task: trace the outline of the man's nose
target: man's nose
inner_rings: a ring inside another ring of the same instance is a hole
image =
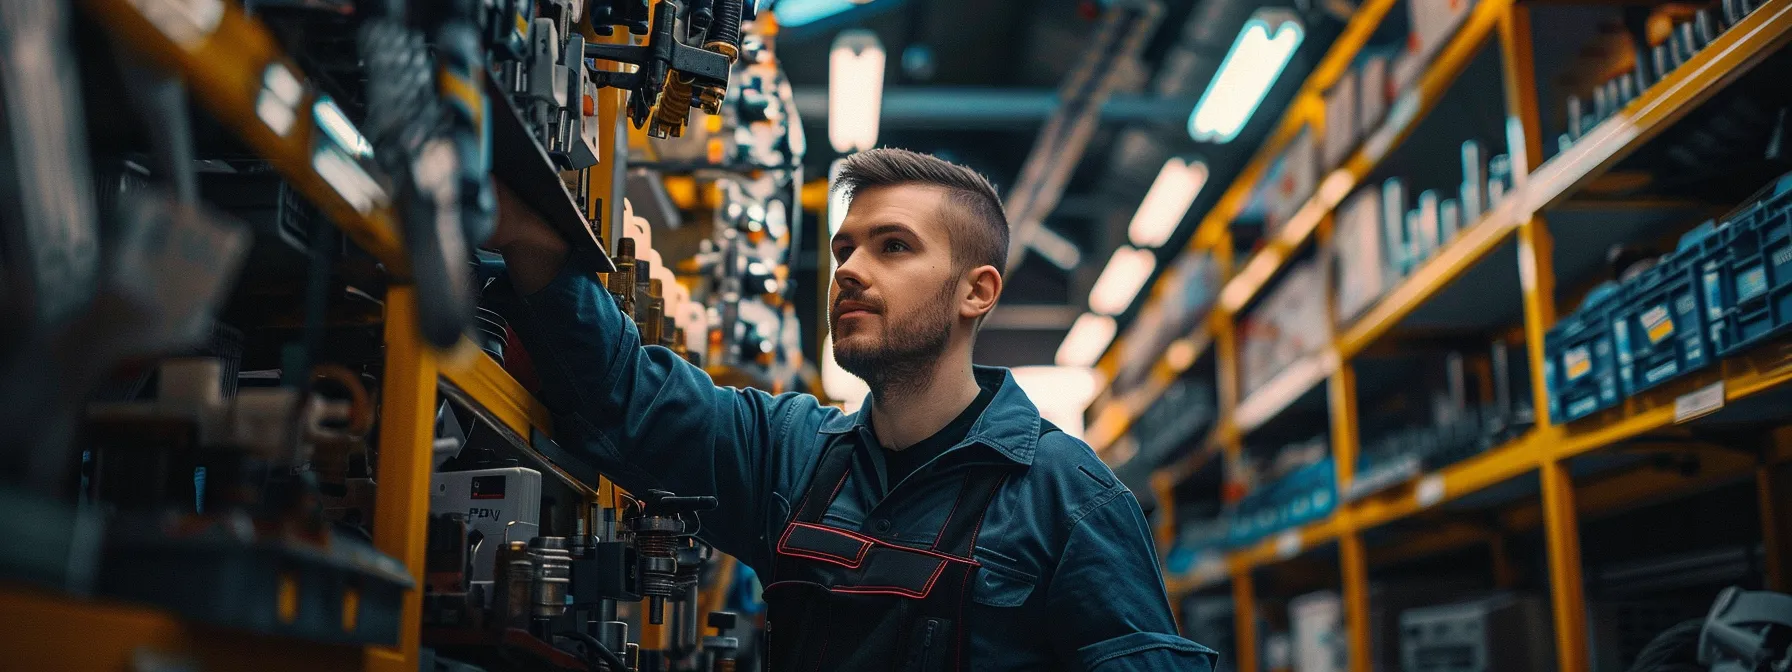
[[[859,266],[854,264],[854,260],[849,257],[847,261],[836,268],[834,276],[835,282],[841,289],[864,289],[870,286]]]

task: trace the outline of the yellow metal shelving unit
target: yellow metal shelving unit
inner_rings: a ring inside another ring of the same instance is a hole
[[[1792,39],[1792,0],[1771,0],[1559,155],[1543,163],[1528,3],[1505,0],[1481,0],[1413,87],[1392,106],[1388,120],[1321,182],[1315,194],[1270,241],[1234,270],[1227,230],[1267,168],[1304,126],[1317,125],[1321,94],[1334,83],[1394,3],[1365,1],[1305,84],[1276,129],[1202,221],[1186,252],[1214,254],[1226,279],[1211,318],[1164,353],[1142,385],[1121,395],[1105,390],[1093,403],[1089,442],[1110,460],[1125,452],[1114,449],[1143,411],[1209,347],[1217,360],[1219,417],[1209,437],[1189,455],[1157,471],[1151,485],[1166,501],[1173,486],[1210,461],[1237,457],[1244,437],[1322,384],[1326,386],[1331,443],[1340,491],[1351,482],[1359,437],[1355,362],[1406,318],[1504,245],[1515,241],[1535,408],[1548,407],[1541,364],[1543,335],[1557,320],[1552,239],[1543,216]],[[1172,598],[1230,583],[1236,610],[1236,670],[1259,671],[1253,570],[1291,560],[1318,546],[1336,543],[1350,655],[1349,670],[1370,670],[1368,567],[1476,544],[1489,545],[1500,586],[1514,581],[1501,536],[1485,525],[1442,523],[1430,534],[1385,548],[1366,549],[1362,533],[1531,473],[1542,484],[1539,499],[1499,512],[1505,530],[1544,529],[1558,666],[1565,672],[1590,669],[1577,522],[1583,517],[1753,475],[1759,494],[1770,587],[1792,589],[1792,478],[1779,466],[1792,461],[1792,430],[1775,431],[1761,457],[1713,453],[1693,478],[1641,471],[1576,486],[1565,461],[1625,440],[1669,429],[1678,422],[1675,402],[1690,390],[1720,390],[1725,404],[1735,404],[1792,382],[1792,348],[1770,348],[1728,359],[1673,384],[1629,399],[1620,407],[1566,426],[1553,424],[1544,412],[1533,429],[1502,446],[1373,495],[1340,504],[1331,516],[1165,578]],[[1515,171],[1513,192],[1350,324],[1336,324],[1331,346],[1294,363],[1248,397],[1239,396],[1235,318],[1306,245],[1328,243],[1331,211],[1404,140],[1481,50],[1497,42],[1504,76],[1509,148]],[[1112,381],[1123,344],[1116,342],[1096,367]],[[1172,537],[1175,522],[1166,510],[1157,529],[1161,547]],[[1154,287],[1144,310],[1166,299]]]
[[[179,76],[201,104],[393,275],[385,300],[384,365],[374,538],[375,548],[403,563],[417,585],[405,597],[397,647],[336,645],[274,637],[250,636],[191,623],[154,608],[75,598],[18,587],[0,588],[0,623],[19,633],[42,632],[49,636],[17,638],[7,655],[30,669],[122,669],[126,667],[199,664],[222,669],[415,671],[419,666],[424,552],[436,408],[444,395],[470,405],[529,445],[536,436],[552,437],[552,415],[513,378],[467,339],[445,353],[426,346],[419,333],[414,291],[408,284],[408,264],[393,212],[382,194],[344,189],[320,173],[313,156],[318,130],[309,120],[318,94],[296,62],[284,55],[270,31],[235,2],[220,0],[194,11],[134,0],[84,0],[82,6],[122,47]],[[601,121],[621,129],[622,92],[599,92]],[[611,199],[609,172],[593,168],[594,198]],[[614,165],[617,136],[604,136],[598,168]],[[581,490],[596,502],[613,488],[601,481]],[[579,205],[604,220],[598,234],[608,234],[609,216],[598,215],[595,201]]]

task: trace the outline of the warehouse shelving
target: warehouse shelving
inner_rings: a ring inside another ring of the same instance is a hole
[[[1495,333],[1512,326],[1508,341],[1526,343],[1537,409],[1543,407],[1541,336],[1557,321],[1557,301],[1578,296],[1607,244],[1659,238],[1680,226],[1716,213],[1706,204],[1668,200],[1615,202],[1582,196],[1582,191],[1792,40],[1792,0],[1769,1],[1561,153],[1544,162],[1527,4],[1482,0],[1406,98],[1436,103],[1468,63],[1497,35],[1504,77],[1508,143],[1516,174],[1513,192],[1350,322],[1337,322],[1331,346],[1294,362],[1253,394],[1238,398],[1234,321],[1308,245],[1325,241],[1332,209],[1399,147],[1414,124],[1395,114],[1331,175],[1284,229],[1226,279],[1217,311],[1201,328],[1219,358],[1221,418],[1205,443],[1158,470],[1152,483],[1161,498],[1190,475],[1238,455],[1245,435],[1275,422],[1288,408],[1323,391],[1329,406],[1333,455],[1341,487],[1352,479],[1357,442],[1357,369],[1395,333],[1433,316],[1441,305],[1484,305],[1490,285],[1512,287],[1469,331]],[[1238,670],[1257,669],[1254,572],[1318,551],[1339,568],[1351,645],[1350,670],[1369,670],[1367,568],[1480,544],[1504,545],[1494,527],[1453,522],[1465,510],[1508,531],[1543,530],[1560,669],[1589,669],[1577,522],[1753,477],[1760,493],[1769,585],[1788,589],[1785,485],[1773,469],[1792,460],[1792,432],[1778,431],[1758,454],[1706,450],[1696,476],[1627,467],[1615,444],[1665,435],[1685,437],[1770,418],[1792,395],[1792,348],[1770,344],[1627,399],[1621,406],[1563,426],[1540,417],[1538,426],[1478,455],[1340,505],[1329,517],[1201,562],[1185,573],[1165,576],[1172,598],[1229,585],[1237,604]],[[1228,228],[1245,198],[1295,131],[1312,120],[1314,98],[1300,98],[1261,150],[1201,222],[1188,251],[1229,255]],[[1155,378],[1135,391],[1100,398],[1091,410],[1090,442],[1100,451],[1114,444],[1154,399]],[[1301,91],[1316,97],[1338,74],[1320,68]],[[1389,7],[1367,2],[1350,28],[1367,31],[1356,20],[1380,20]],[[1626,226],[1582,225],[1580,219],[1625,212]],[[1423,519],[1424,534],[1393,534],[1394,524]],[[1116,343],[1097,368],[1110,376],[1118,368]],[[1341,38],[1326,60],[1361,47]],[[1159,520],[1159,540],[1171,538],[1173,515]],[[1143,310],[1163,299],[1153,292]],[[1374,530],[1375,549],[1363,540]],[[1503,558],[1495,571],[1511,572]]]
[[[517,381],[467,339],[444,352],[425,345],[418,331],[415,291],[406,285],[409,263],[389,197],[371,176],[322,171],[313,153],[322,136],[311,111],[321,96],[295,61],[282,53],[271,31],[235,2],[210,3],[216,14],[168,10],[125,0],[86,0],[81,4],[123,47],[177,74],[197,101],[394,277],[384,297],[384,364],[377,472],[380,476],[373,531],[375,548],[401,562],[419,587],[406,593],[398,646],[349,646],[218,631],[149,607],[80,600],[11,586],[0,591],[0,621],[16,631],[52,633],[23,642],[8,654],[31,669],[188,666],[195,663],[218,668],[416,670],[419,666],[424,555],[436,409],[442,397],[458,400],[510,434],[529,464],[559,477],[593,499],[610,488],[592,473],[580,478],[567,474],[577,461],[553,451],[551,415]],[[610,175],[592,170],[590,199],[581,205],[562,185],[560,174],[503,95],[494,95],[494,166],[525,202],[569,238],[590,270],[614,270],[601,238],[608,228],[592,228],[592,217],[606,224],[621,205],[611,200]],[[596,94],[603,121],[620,128],[622,92],[607,89]],[[615,165],[617,137],[605,136],[599,152],[600,166]]]

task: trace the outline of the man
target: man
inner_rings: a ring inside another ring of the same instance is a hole
[[[637,333],[596,280],[565,265],[566,247],[536,216],[505,197],[493,246],[502,252],[523,304],[512,319],[543,380],[543,403],[555,412],[559,440],[589,457],[623,488],[718,496],[722,507],[703,516],[703,540],[750,565],[766,583],[771,670],[1209,670],[1213,652],[1176,635],[1145,517],[1131,494],[1085,444],[1047,425],[1005,369],[972,366],[974,333],[1001,295],[1009,234],[998,196],[988,181],[970,169],[904,150],[878,149],[848,158],[837,185],[851,196],[851,207],[830,247],[838,266],[829,294],[836,361],[872,388],[865,410],[849,416],[808,396],[715,387],[707,374],[660,347],[641,348]]]

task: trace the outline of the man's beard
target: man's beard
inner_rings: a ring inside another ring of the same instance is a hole
[[[903,316],[901,329],[891,329],[898,321],[892,316],[881,312],[881,337],[875,346],[849,346],[836,339],[833,357],[841,368],[865,381],[875,397],[882,399],[904,396],[924,388],[934,363],[945,351],[950,337],[953,315],[951,299],[958,283],[951,281],[935,296],[935,300],[923,306],[912,316]],[[843,295],[838,300],[859,299],[857,295]],[[837,321],[831,325],[838,334]]]

